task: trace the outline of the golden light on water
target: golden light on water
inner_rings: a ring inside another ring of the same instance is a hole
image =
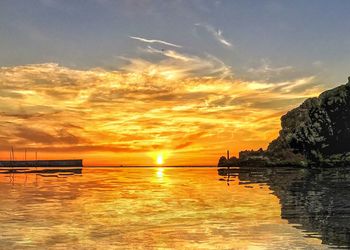
[[[162,168],[158,168],[157,170],[157,174],[156,172],[158,178],[163,178],[163,173],[164,169]]]
[[[111,237],[99,237],[102,226],[108,235],[124,234],[126,238],[111,238],[121,249],[127,243],[131,249],[142,249],[162,247],[172,249],[231,249],[233,244],[238,249],[285,249],[292,244],[304,245],[310,249],[322,249],[320,239],[312,239],[303,237],[306,233],[295,228],[285,219],[281,219],[281,201],[272,193],[269,184],[258,183],[244,184],[248,179],[241,179],[239,175],[231,178],[229,187],[225,182],[218,181],[217,169],[202,168],[192,169],[155,167],[157,168],[140,168],[135,171],[128,169],[121,169],[117,172],[110,169],[87,168],[82,175],[73,175],[66,178],[55,178],[30,174],[26,175],[18,174],[11,184],[6,175],[0,176],[0,211],[15,211],[20,202],[32,203],[20,212],[24,220],[15,220],[6,213],[0,213],[4,234],[26,240],[16,244],[13,249],[29,248],[33,246],[39,248],[44,244],[61,244],[68,249],[89,247],[93,249],[99,249],[101,245],[110,247]],[[58,234],[63,236],[67,231],[75,233],[80,240],[68,238],[62,243],[62,239],[53,237]],[[51,192],[44,192],[40,200],[32,198],[38,191],[35,185],[44,186]],[[33,214],[43,223],[44,230],[37,230],[38,226],[31,223]],[[72,223],[72,216],[80,217],[79,223]],[[6,249],[5,241],[0,241],[0,249]],[[67,199],[67,193],[74,193],[73,198]],[[111,211],[115,211],[116,205],[119,211],[111,216]],[[81,230],[81,226],[86,227],[88,233]],[[36,212],[45,206],[45,212]],[[50,227],[51,223],[57,223],[58,226]],[[137,180],[142,176],[142,185]],[[57,217],[57,207],[61,210]],[[233,238],[227,238],[231,233]],[[89,193],[84,192],[88,187]],[[14,226],[19,229],[13,231]],[[66,204],[61,205],[64,199]],[[69,209],[61,207],[66,205]],[[225,236],[228,240],[222,240]],[[215,231],[219,226],[220,230]]]

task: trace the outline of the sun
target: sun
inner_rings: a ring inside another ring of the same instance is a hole
[[[158,165],[162,165],[164,162],[163,155],[162,154],[158,154],[156,161],[156,162]]]

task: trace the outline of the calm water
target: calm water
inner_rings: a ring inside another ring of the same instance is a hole
[[[70,175],[4,174],[0,176],[0,249],[186,249],[322,249],[346,247],[350,245],[350,170],[341,169],[317,171],[279,169],[238,169],[229,171],[206,168],[156,168],[96,169],[86,168],[81,175]]]

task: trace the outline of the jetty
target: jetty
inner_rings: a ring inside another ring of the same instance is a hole
[[[0,168],[5,167],[9,168],[14,167],[82,167],[84,162],[80,159],[75,159],[73,160],[26,160],[20,161],[22,160],[8,161],[0,161]]]
[[[5,173],[12,172],[21,173],[19,172],[25,173],[32,172],[30,173],[39,172],[78,172],[82,170],[83,166],[83,159],[70,159],[68,160],[18,160],[0,161],[0,172]]]

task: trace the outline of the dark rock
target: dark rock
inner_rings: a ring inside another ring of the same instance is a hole
[[[227,158],[225,156],[221,156],[218,163],[218,166],[223,166],[227,165]]]
[[[281,118],[281,129],[279,133],[279,137],[270,143],[266,151],[261,150],[255,151],[240,151],[239,158],[236,163],[240,165],[249,165],[253,164],[262,165],[294,165],[301,166],[324,165],[328,166],[341,165],[349,165],[350,161],[350,79],[349,76],[349,82],[344,85],[338,87],[324,92],[318,97],[308,99],[297,108],[293,109]]]
[[[229,159],[228,160],[225,156],[221,156],[219,160],[218,167],[224,167],[233,166],[237,166],[238,164],[238,158],[234,157],[232,157]]]

